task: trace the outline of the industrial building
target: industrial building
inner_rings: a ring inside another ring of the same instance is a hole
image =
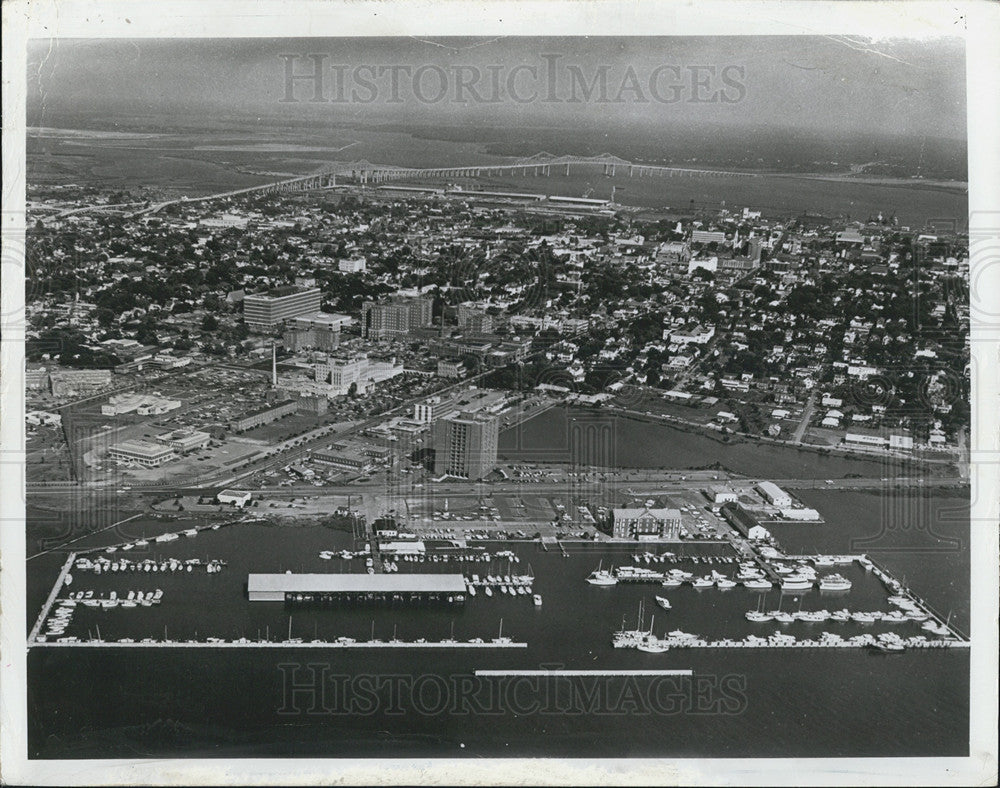
[[[446,603],[455,604],[465,602],[467,587],[463,575],[430,573],[412,574],[364,574],[348,573],[326,574],[249,574],[247,585],[249,601],[332,604],[343,603]]]
[[[229,429],[234,432],[242,432],[277,420],[296,412],[298,408],[298,401],[289,399],[261,407],[232,420],[229,425]]]
[[[475,480],[485,477],[496,467],[498,439],[498,417],[485,414],[475,414],[463,411],[455,415],[437,420],[433,428],[435,456],[434,471],[437,476],[447,475]]]
[[[648,508],[613,509],[613,537],[619,539],[665,539],[674,540],[678,539],[681,525],[681,514],[679,509],[673,508],[652,509]]]
[[[111,382],[112,374],[111,370],[93,369],[83,369],[77,370],[61,369],[50,373],[49,380],[52,394],[56,396],[69,396],[85,393],[109,386]]]
[[[252,493],[248,491],[241,491],[229,489],[222,489],[216,496],[217,502],[221,504],[231,504],[239,508],[243,508],[252,500]]]
[[[250,331],[270,332],[289,319],[319,313],[321,305],[321,290],[315,287],[309,288],[290,285],[271,289],[263,293],[247,294],[244,298],[244,320]]]

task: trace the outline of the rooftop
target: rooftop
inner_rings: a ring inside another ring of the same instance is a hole
[[[248,579],[248,589],[249,593],[270,591],[299,592],[412,592],[435,593],[466,593],[466,582],[461,574],[440,574],[432,573],[410,574],[287,574],[249,574]]]

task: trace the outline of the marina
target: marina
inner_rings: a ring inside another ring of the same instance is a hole
[[[493,543],[471,551],[430,543],[425,553],[393,556],[377,573],[360,571],[359,561],[374,563],[370,549],[317,550],[318,563],[307,571],[247,572],[240,591],[240,569],[256,565],[252,561],[233,568],[230,543],[247,529],[261,537],[273,533],[250,521],[211,535],[199,555],[192,555],[193,539],[178,539],[156,544],[157,557],[139,554],[153,545],[131,543],[129,558],[108,553],[108,547],[70,554],[30,634],[28,646],[74,646],[282,647],[298,645],[334,648],[449,648],[490,647],[493,639],[478,631],[459,637],[442,637],[419,631],[404,638],[376,639],[373,625],[368,638],[352,631],[350,643],[328,631],[339,615],[354,619],[373,604],[386,610],[440,607],[442,613],[505,603],[520,599],[547,619],[540,590],[556,593],[550,583],[541,583],[530,562],[575,566],[592,550],[604,556],[585,579],[589,585],[619,587],[614,596],[653,585],[659,593],[646,599],[674,617],[703,607],[713,590],[740,596],[750,592],[759,596],[756,608],[735,613],[755,628],[764,623],[804,626],[827,622],[843,627],[917,627],[919,633],[904,637],[904,648],[940,648],[968,642],[947,616],[939,615],[884,568],[863,554],[797,554],[748,542],[707,544],[701,554],[674,550],[640,553],[604,552],[592,545],[581,553],[546,552],[538,541],[503,548]],[[647,637],[631,644],[644,652],[671,648],[826,647],[844,648],[877,645],[865,631],[819,640],[808,634],[762,639],[752,631],[742,635],[734,630],[736,619],[726,616],[728,630],[678,642]],[[224,636],[201,611],[188,624],[174,615],[156,616],[157,626],[143,626],[140,618],[155,609],[190,609],[202,593],[217,597],[226,588],[237,592],[246,604],[279,603],[272,613],[236,620],[237,635]],[[250,638],[252,627],[279,629],[281,617],[291,609],[314,612],[312,638]],[[864,581],[868,600],[882,599],[890,608],[802,605],[810,593],[818,600],[850,596],[856,583]],[[161,621],[180,637],[150,637]],[[156,571],[157,582],[148,587],[115,578],[152,579]],[[336,559],[338,572],[314,571]],[[778,605],[765,604],[768,591],[777,592]],[[390,615],[394,627],[411,625]],[[214,637],[196,636],[206,625]],[[517,648],[531,643],[530,633]],[[791,596],[797,606],[781,603]],[[336,616],[327,621],[322,609]],[[236,574],[219,586],[231,570]],[[103,617],[114,609],[113,619]]]

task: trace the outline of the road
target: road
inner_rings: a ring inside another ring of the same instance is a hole
[[[796,444],[801,444],[805,431],[809,424],[815,407],[816,392],[814,388],[810,393],[804,408],[801,419],[795,430],[791,439],[791,443]]]
[[[704,479],[680,481],[675,474],[664,474],[663,479],[630,480],[624,475],[601,482],[584,479],[545,482],[507,481],[488,483],[459,481],[423,484],[419,487],[408,486],[392,495],[445,495],[459,497],[476,497],[503,494],[523,495],[580,494],[581,488],[592,489],[614,485],[630,494],[641,495],[702,491],[708,484],[725,482],[724,474],[719,474],[718,482]],[[789,489],[862,490],[895,489],[902,487],[959,487],[969,483],[962,477],[845,478],[841,479],[762,479],[741,477],[732,481],[740,485],[771,481],[781,487]],[[310,484],[254,491],[256,495],[271,498],[311,496],[351,496],[386,492],[385,482],[367,482],[317,487]],[[220,489],[219,485],[196,486],[184,485],[153,487],[135,487],[134,492],[154,494],[158,497],[212,495]],[[78,496],[80,491],[73,486],[49,488],[46,492],[55,495]]]

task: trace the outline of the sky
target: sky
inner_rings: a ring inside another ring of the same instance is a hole
[[[133,116],[166,113],[178,116],[272,118],[294,122],[378,123],[512,126],[690,129],[718,127],[759,131],[777,127],[834,137],[861,133],[965,139],[965,56],[961,39],[865,41],[832,36],[754,37],[417,39],[413,38],[271,39],[40,39],[29,43],[28,125],[49,125],[75,114],[99,117],[111,126]],[[322,82],[287,77],[314,74],[318,64]]]

